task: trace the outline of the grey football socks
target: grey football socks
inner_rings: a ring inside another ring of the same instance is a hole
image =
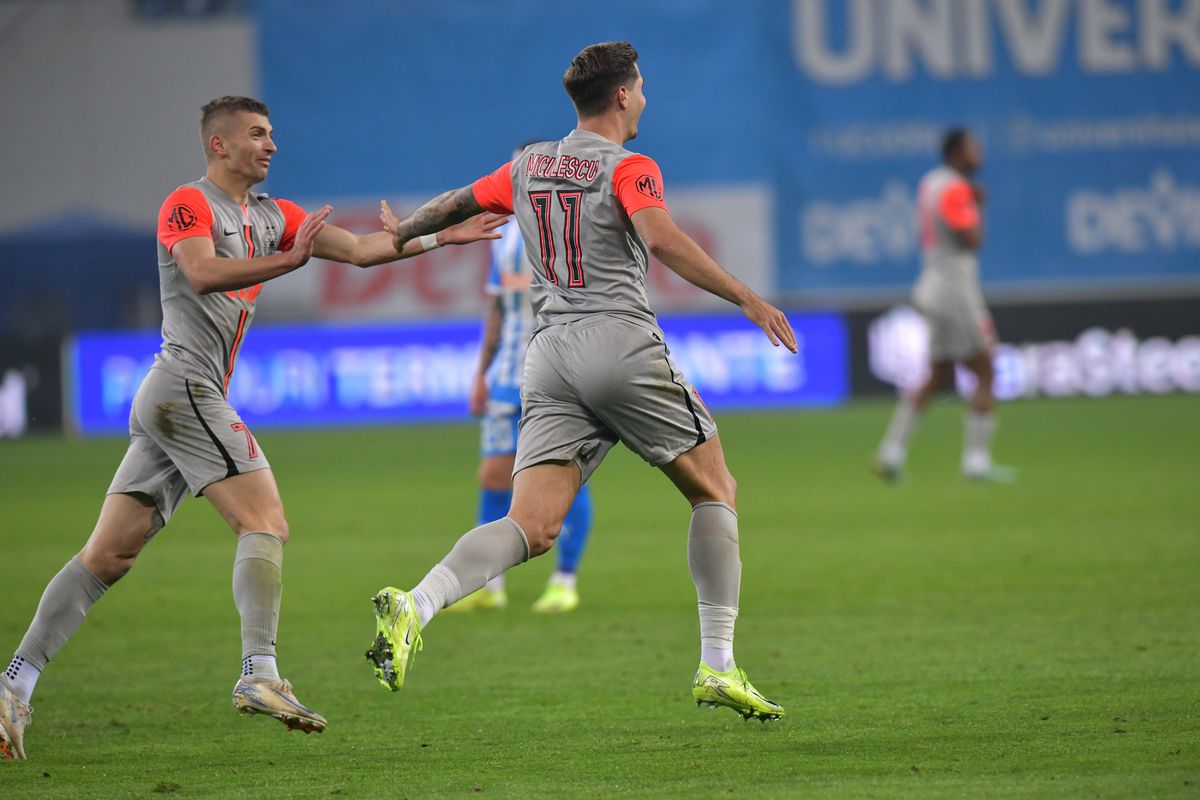
[[[253,673],[256,677],[279,677],[273,674],[276,638],[282,590],[282,576],[283,542],[275,535],[265,532],[248,532],[238,538],[232,581],[233,597],[240,616],[244,670],[248,662],[256,667]]]
[[[888,467],[897,468],[902,467],[906,460],[908,444],[920,415],[915,406],[906,396],[900,400],[896,407],[878,452],[879,459]]]
[[[411,593],[423,627],[441,610],[484,586],[488,581],[529,558],[529,549],[525,533],[516,522],[506,516],[476,527],[462,536],[447,555],[426,575]]]
[[[722,503],[710,502],[696,505],[693,509],[688,536],[688,563],[697,592],[701,639],[701,660],[713,669],[722,672],[734,668],[733,638],[738,609],[741,569],[737,515],[731,507]]]
[[[964,419],[964,445],[961,465],[963,472],[970,475],[984,473],[991,467],[991,443],[996,427],[996,417],[994,413],[981,413],[969,408]]]
[[[90,608],[102,597],[108,586],[98,579],[76,555],[51,580],[44,591],[32,622],[16,651],[15,656],[4,674],[9,687],[27,703],[38,676],[81,624]]]

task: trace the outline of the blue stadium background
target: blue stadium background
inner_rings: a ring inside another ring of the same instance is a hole
[[[690,315],[719,310],[686,293],[665,293],[668,316],[688,323],[678,335],[695,345],[697,369],[718,377],[735,407],[841,402],[852,392],[888,390],[902,357],[880,367],[869,343],[903,325],[883,313],[904,300],[918,267],[913,208],[915,182],[935,163],[938,137],[948,124],[969,124],[985,143],[988,235],[982,270],[1011,363],[1028,365],[1036,342],[1074,341],[1086,331],[1132,329],[1138,341],[1164,340],[1145,351],[1153,389],[1200,391],[1194,344],[1200,331],[1200,3],[1193,0],[671,0],[552,3],[545,0],[414,2],[100,0],[26,7],[27,18],[0,18],[13,32],[9,54],[105,51],[137,79],[87,88],[88,75],[54,66],[4,89],[8,103],[49,119],[58,93],[70,104],[87,168],[72,167],[73,150],[40,145],[38,131],[3,149],[6,173],[48,162],[35,186],[45,210],[32,216],[0,211],[0,262],[7,290],[0,299],[0,400],[24,394],[29,426],[118,431],[123,410],[115,405],[153,352],[157,307],[152,201],[203,170],[193,141],[186,159],[144,156],[158,131],[139,131],[158,111],[193,127],[196,108],[223,89],[193,88],[220,64],[231,91],[256,93],[270,104],[281,149],[266,188],[275,195],[339,205],[342,224],[369,230],[378,197],[401,197],[406,204],[473,179],[503,161],[516,141],[563,135],[575,121],[559,80],[572,55],[591,41],[628,38],[639,48],[649,104],[635,147],[662,165],[669,200],[735,271],[814,326],[803,385],[777,381],[774,362],[756,351],[721,361],[728,319]],[[370,322],[384,347],[425,347],[453,328],[449,345],[470,349],[483,251],[454,255],[447,250],[366,277],[323,264],[266,291],[246,352],[246,392],[270,393],[257,424],[338,424],[456,417],[458,396],[438,397],[436,414],[427,405],[357,416],[333,405],[308,418],[278,409],[338,395],[328,354],[348,328]],[[128,125],[147,145],[122,159],[103,138],[103,116],[124,101]],[[80,209],[70,187],[84,173],[104,183],[110,207]],[[233,34],[248,42],[246,50],[213,48]],[[1040,392],[1034,375],[1020,378],[1026,395]],[[756,375],[734,386],[728,375]]]
[[[262,92],[287,130],[290,153],[272,176],[272,188],[287,195],[381,194],[401,188],[426,193],[465,183],[504,160],[511,142],[562,135],[575,122],[559,79],[574,53],[591,41],[627,38],[639,48],[649,104],[635,147],[661,163],[668,186],[754,183],[773,194],[778,292],[799,299],[900,287],[910,283],[916,260],[913,239],[888,229],[905,223],[887,203],[891,185],[910,193],[934,157],[937,133],[948,124],[969,123],[987,145],[988,224],[987,281],[1035,291],[1044,282],[1090,288],[1105,282],[1146,285],[1200,278],[1200,237],[1195,202],[1200,196],[1200,19],[1194,3],[890,2],[663,0],[651,3],[616,0],[600,4],[531,2],[396,3],[372,0],[339,6],[332,16],[329,4],[263,0],[258,5]],[[919,23],[946,31],[924,43],[913,33],[891,46],[887,28]],[[1160,30],[1177,17],[1192,30],[1182,43]],[[1021,8],[1025,28],[1001,11]],[[1110,10],[1115,19],[1096,20],[1093,6]],[[1128,233],[1096,231],[1110,224],[1136,229]],[[978,33],[973,54],[963,39]]]

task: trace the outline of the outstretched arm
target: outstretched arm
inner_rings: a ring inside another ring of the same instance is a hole
[[[393,237],[390,233],[382,231],[370,234],[356,234],[334,225],[326,225],[315,243],[314,254],[320,258],[367,267],[412,257],[426,251],[419,241],[414,239],[406,242],[401,249],[393,246]],[[506,216],[487,213],[474,216],[458,224],[438,230],[435,235],[437,246],[456,244],[467,244],[475,241],[499,238],[500,234],[493,232],[507,220]],[[387,226],[388,217],[399,222],[384,201],[381,205],[381,218]]]
[[[476,199],[472,186],[468,185],[442,194],[424,204],[404,220],[393,223],[385,219],[385,230],[391,235],[395,252],[402,254],[408,242],[416,237],[432,233],[464,221],[480,213],[485,210]]]
[[[213,240],[205,236],[195,236],[178,241],[170,250],[177,265],[197,295],[237,290],[253,286],[291,272],[307,263],[314,250],[314,244],[326,227],[326,220],[332,209],[327,205],[306,216],[296,233],[294,244],[288,251],[261,257],[233,259],[216,256]]]
[[[652,254],[672,270],[690,283],[738,306],[747,317],[764,331],[772,343],[777,346],[782,342],[793,353],[797,352],[795,335],[784,313],[756,295],[751,289],[721,267],[693,240],[675,225],[668,212],[660,207],[650,206],[637,211],[631,217],[632,223]]]

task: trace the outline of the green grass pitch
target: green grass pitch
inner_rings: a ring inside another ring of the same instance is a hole
[[[229,703],[241,653],[229,583],[234,539],[208,504],[190,499],[52,664],[37,689],[26,762],[0,762],[2,798],[859,797],[1200,797],[1200,402],[1176,397],[1024,402],[1003,407],[996,458],[1022,470],[1016,486],[973,486],[957,476],[961,404],[935,406],[919,431],[905,485],[885,487],[866,467],[891,407],[881,402],[805,414],[719,415],[727,456],[738,481],[744,572],[736,654],[758,687],[788,709],[785,721],[765,725],[693,706],[688,689],[698,656],[695,599],[684,558],[688,509],[663,477],[618,448],[593,481],[597,520],[579,580],[584,605],[571,616],[544,619],[527,610],[552,566],[552,555],[510,572],[510,609],[487,617],[442,616],[430,626],[406,688],[393,696],[377,685],[361,655],[372,635],[371,594],[384,584],[413,585],[475,519],[476,431],[471,427],[261,434],[284,495],[293,537],[287,551],[279,663],[302,699],[330,718],[322,736],[289,733],[272,719],[239,717]],[[117,439],[77,442],[42,438],[0,443],[0,660],[17,645],[47,581],[82,544],[125,444]]]

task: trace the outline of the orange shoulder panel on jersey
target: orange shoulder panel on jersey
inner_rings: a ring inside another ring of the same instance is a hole
[[[513,190],[511,172],[511,160],[490,174],[475,181],[472,185],[473,194],[477,202],[486,210],[498,214],[513,214]]]
[[[308,214],[303,208],[291,201],[277,198],[275,202],[283,214],[285,222],[285,227],[278,248],[280,252],[290,250],[294,242],[297,231]]]
[[[961,230],[977,226],[980,222],[980,215],[973,191],[969,184],[964,180],[959,179],[952,182],[943,190],[939,205],[939,213],[951,229]]]
[[[159,212],[157,238],[169,251],[181,240],[192,237],[201,236],[212,238],[213,215],[207,199],[201,191],[194,187],[179,187],[165,200]]]
[[[655,207],[668,210],[664,200],[662,175],[658,165],[647,156],[636,154],[627,157],[618,163],[613,173],[612,182],[614,192],[629,215],[648,207]]]

